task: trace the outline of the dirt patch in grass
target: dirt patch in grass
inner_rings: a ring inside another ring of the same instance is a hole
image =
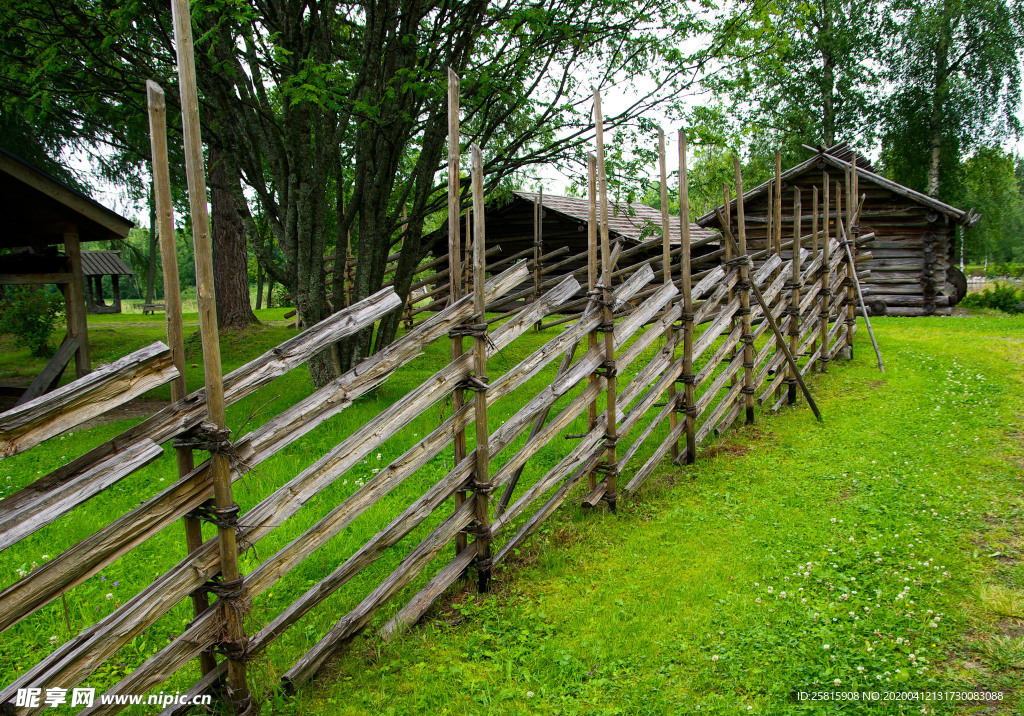
[[[713,447],[704,453],[704,457],[713,458],[722,455],[729,457],[739,457],[745,455],[750,452],[751,448],[749,445],[733,442],[730,441]]]
[[[74,428],[74,430],[86,430],[91,428],[108,424],[112,422],[129,419],[147,418],[168,406],[168,402],[141,397],[130,401]]]

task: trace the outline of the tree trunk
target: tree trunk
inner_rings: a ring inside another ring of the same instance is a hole
[[[931,109],[929,119],[929,163],[927,185],[927,195],[938,198],[941,184],[940,178],[941,155],[943,132],[943,113],[949,96],[949,53],[951,42],[951,20],[948,2],[944,2],[941,12],[939,34],[936,47],[936,59]]]
[[[149,236],[147,278],[145,303],[155,303],[155,283],[158,248],[158,239],[156,223],[156,216],[155,199],[153,181],[150,182],[149,203]]]
[[[256,310],[262,309],[263,305],[264,279],[264,273],[258,261],[257,263],[257,281]]]
[[[220,152],[210,146],[211,226],[213,252],[214,286],[216,298],[218,326],[221,330],[243,328],[259,322],[252,310],[250,301],[245,230],[228,186],[227,174],[219,158]]]
[[[823,107],[822,125],[824,146],[829,147],[834,146],[836,142],[835,131],[835,60],[831,49],[833,25],[832,9],[830,0],[823,0],[822,5],[823,20],[822,25],[822,36],[820,40],[823,51],[822,93]]]

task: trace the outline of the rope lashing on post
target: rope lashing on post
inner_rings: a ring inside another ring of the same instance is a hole
[[[224,457],[227,461],[231,470],[239,474],[246,474],[251,468],[238,455],[229,438],[231,430],[226,428],[220,429],[210,422],[202,421],[185,432],[172,438],[172,447],[177,448],[183,448],[208,452],[212,455],[218,454]]]
[[[605,360],[595,371],[596,374],[609,379],[617,376],[618,372],[615,360]]]
[[[485,393],[489,388],[488,377],[484,376],[470,375],[457,383],[457,388],[481,393]]]
[[[485,339],[489,347],[494,348],[495,346],[487,330],[488,324],[482,320],[482,317],[476,315],[475,319],[481,322],[461,324],[455,326],[450,329],[448,333],[449,338],[471,337],[474,338],[480,337]]]

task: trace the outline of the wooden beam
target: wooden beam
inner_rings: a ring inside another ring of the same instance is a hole
[[[63,233],[65,250],[70,263],[72,278],[70,283],[63,286],[67,317],[68,333],[79,341],[76,353],[76,377],[81,378],[91,371],[86,318],[84,289],[79,236],[75,225],[67,225]]]
[[[69,272],[50,272],[46,273],[14,274],[0,274],[0,285],[26,285],[63,284],[71,284],[73,280],[73,274]]]
[[[69,362],[78,348],[78,339],[72,336],[67,335],[58,349],[39,375],[35,378],[16,403],[15,407],[20,406],[42,395],[55,387]]]

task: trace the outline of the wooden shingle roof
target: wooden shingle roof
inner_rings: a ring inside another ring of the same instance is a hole
[[[134,273],[121,258],[116,251],[104,250],[97,250],[93,251],[81,251],[81,258],[83,276],[131,275]]]
[[[609,231],[613,239],[624,239],[629,243],[637,244],[648,240],[661,238],[661,210],[639,203],[609,202]],[[547,210],[556,212],[584,224],[588,221],[589,211],[589,201],[585,198],[562,196],[555,196],[544,194],[542,199],[543,207]],[[705,228],[691,221],[690,226],[691,240],[695,242],[704,239],[714,240],[719,236],[717,231]],[[670,224],[670,242],[677,245],[681,240],[681,228],[677,217],[672,217]],[[531,192],[515,191],[513,195],[533,203],[540,194]]]

